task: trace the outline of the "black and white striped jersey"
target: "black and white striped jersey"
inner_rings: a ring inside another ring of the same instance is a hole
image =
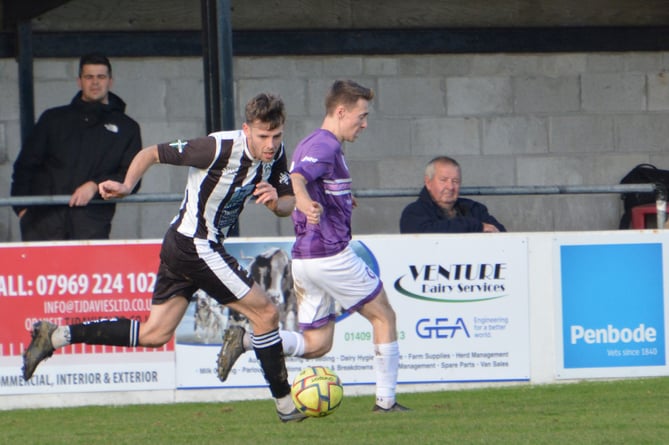
[[[244,132],[241,130],[215,132],[208,136],[184,141],[180,140],[158,145],[159,161],[165,164],[189,166],[186,188],[179,212],[171,222],[172,226],[185,236],[206,239],[221,243],[230,229],[237,221],[245,203],[254,190],[257,182],[266,181],[276,188],[279,197],[293,194],[287,163],[285,149],[282,143],[272,162],[265,163],[254,159],[248,149]]]

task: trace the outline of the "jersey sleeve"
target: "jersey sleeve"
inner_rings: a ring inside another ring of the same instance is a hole
[[[325,147],[315,144],[302,152],[302,154],[297,158],[295,158],[290,173],[298,173],[304,177],[308,182],[312,182],[323,176],[328,172],[332,170],[333,162],[332,156],[327,150],[321,149]]]
[[[217,142],[215,138],[208,136],[184,141],[180,139],[175,141],[158,144],[158,151],[160,163],[174,165],[189,166],[197,168],[208,168],[211,164],[216,156]]]
[[[273,163],[272,172],[268,180],[269,183],[277,190],[277,194],[279,197],[294,194],[287,166],[287,159],[285,149],[282,144],[282,147],[277,160]]]

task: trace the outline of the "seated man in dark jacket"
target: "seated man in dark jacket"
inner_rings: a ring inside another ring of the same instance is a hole
[[[426,167],[424,180],[425,184],[417,200],[404,208],[400,221],[400,233],[451,233],[474,232],[506,232],[505,227],[488,213],[486,206],[473,200],[459,197],[461,178],[461,171],[458,161],[446,156],[439,156],[430,161]]]

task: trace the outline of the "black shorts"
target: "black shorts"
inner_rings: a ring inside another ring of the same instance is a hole
[[[200,288],[218,302],[224,304],[239,300],[249,292],[254,282],[248,274],[238,263],[236,259],[225,251],[223,244],[201,239],[187,237],[170,228],[165,235],[160,252],[160,264],[152,300],[152,304],[160,304],[175,296],[181,296],[191,301],[195,292]]]

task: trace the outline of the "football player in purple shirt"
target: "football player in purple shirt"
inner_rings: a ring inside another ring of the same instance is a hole
[[[343,142],[353,142],[367,126],[369,103],[374,97],[373,91],[350,80],[334,82],[325,100],[326,114],[321,127],[301,141],[293,154],[291,166],[291,179],[296,200],[296,208],[292,215],[296,236],[292,252],[292,270],[298,303],[298,321],[301,332],[280,331],[285,354],[307,358],[319,358],[331,350],[334,333],[337,302],[346,312],[357,312],[370,321],[373,329],[374,365],[376,376],[376,402],[373,412],[395,412],[409,410],[395,401],[399,359],[395,313],[389,301],[380,279],[354,251],[349,245],[351,238],[351,216],[355,201],[351,191],[351,179],[342,148]],[[219,379],[225,380],[234,362],[250,346],[249,337],[240,326],[228,330],[219,358]]]

